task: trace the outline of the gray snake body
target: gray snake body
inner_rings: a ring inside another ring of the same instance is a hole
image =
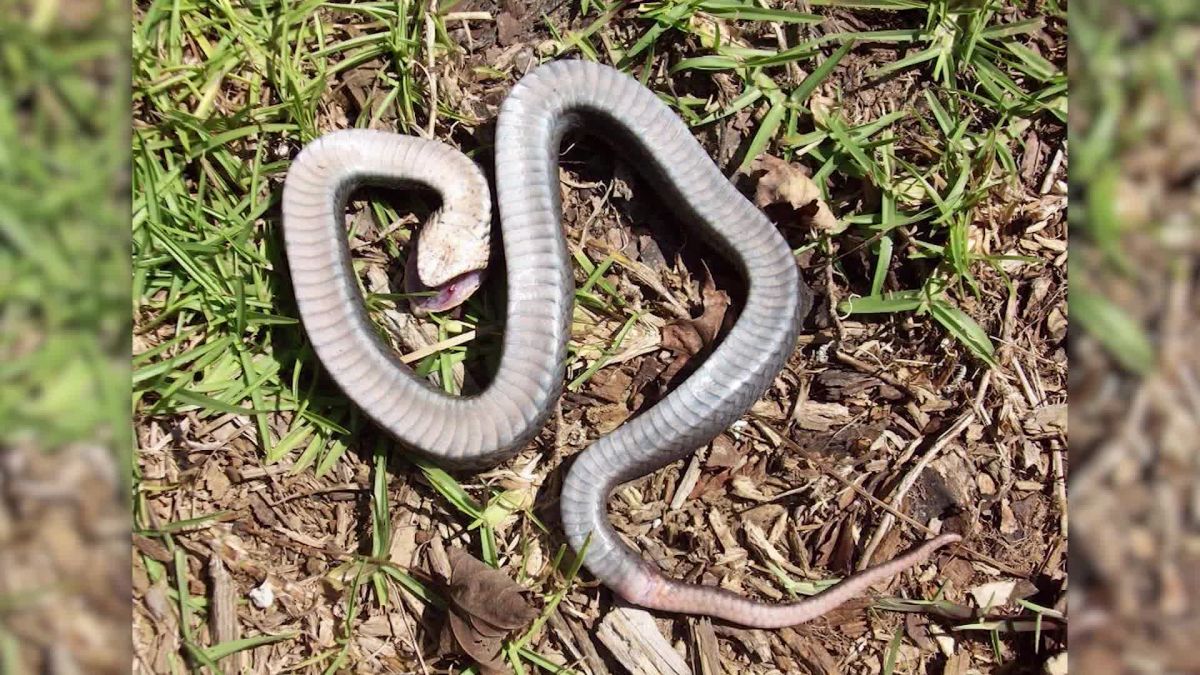
[[[478,167],[452,147],[433,141],[363,130],[335,132],[310,143],[294,161],[286,180],[282,204],[286,247],[296,300],[313,348],[334,380],[372,420],[414,451],[453,467],[474,468],[494,464],[521,450],[543,426],[562,388],[572,311],[573,277],[560,219],[558,153],[562,137],[570,127],[588,122],[610,134],[683,218],[698,225],[714,246],[727,252],[747,282],[747,298],[738,320],[703,365],[658,404],[599,440],[578,457],[562,485],[561,517],[568,541],[578,552],[590,535],[584,566],[598,579],[631,602],[657,609],[709,615],[749,626],[776,627],[804,622],[863,592],[870,585],[915,564],[959,536],[942,534],[901,557],[855,575],[821,594],[797,603],[775,605],[753,601],[723,590],[671,581],[624,545],[605,517],[607,495],[617,486],[690,454],[732,424],[763,394],[789,356],[811,301],[789,248],[770,221],[728,182],[675,113],[635,80],[608,67],[581,61],[560,61],[541,66],[520,80],[502,105],[495,135],[497,198],[506,263],[507,309],[500,364],[491,384],[478,395],[452,398],[416,377],[378,337],[365,312],[350,261],[343,215],[348,192],[362,183],[419,183],[441,192],[444,202],[435,227],[464,234],[463,247],[484,247],[472,223],[491,224],[487,184]],[[432,287],[450,283],[471,269],[421,262],[421,280]]]

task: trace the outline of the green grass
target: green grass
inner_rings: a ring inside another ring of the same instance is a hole
[[[156,0],[137,3],[132,35],[133,101],[132,301],[136,326],[132,407],[139,420],[194,414],[206,421],[231,412],[252,421],[264,462],[292,461],[292,473],[326,474],[338,464],[365,425],[358,413],[320,371],[296,318],[284,276],[278,217],[279,189],[291,155],[325,128],[386,123],[402,133],[484,123],[453,107],[429,85],[426,69],[453,54],[443,12],[413,1],[341,3],[207,0]],[[980,293],[980,270],[999,270],[1000,258],[980,255],[967,245],[978,207],[1015,174],[1020,131],[1033,119],[1065,120],[1065,75],[1027,46],[1040,21],[1002,22],[996,2],[814,1],[818,14],[772,9],[743,0],[668,0],[639,4],[632,20],[625,19],[618,4],[584,0],[580,27],[571,30],[541,17],[552,39],[548,54],[602,59],[646,79],[662,60],[675,75],[727,73],[742,89],[730,102],[659,93],[698,132],[746,110],[755,122],[730,173],[766,152],[807,164],[830,201],[838,201],[832,187],[865,184],[880,194],[878,206],[839,210],[842,228],[806,244],[830,255],[847,233],[868,241],[874,265],[868,278],[857,279],[835,258],[834,267],[861,295],[839,308],[848,313],[924,313],[984,364],[994,363],[994,342],[976,319],[959,309],[960,300]],[[584,318],[570,348],[569,388],[579,391],[645,319],[604,277],[627,266],[618,255],[598,256],[572,243],[572,255],[586,279],[575,295]],[[393,583],[435,602],[430,590],[385,561],[391,538],[387,459],[392,445],[382,439],[372,449],[371,529],[366,548],[345,566],[347,609],[338,648],[312,661],[331,671],[341,663],[363,602],[394,603]],[[839,106],[846,93],[830,86],[852,55],[878,45],[903,49],[899,60],[879,63],[871,77],[883,79],[916,71],[928,84],[918,102],[875,119],[849,119]],[[457,320],[434,316],[440,348],[413,363],[418,373],[456,394],[455,368],[498,356],[488,326],[501,310],[483,295],[471,300]],[[412,461],[449,511],[459,513],[477,535],[479,557],[496,566],[503,553],[494,528],[513,511],[534,528],[541,526],[506,495],[470,488],[429,462]],[[95,284],[78,262],[80,242],[48,229],[25,247],[40,253],[19,263],[68,292]],[[852,34],[820,34],[821,5],[884,11],[898,27]],[[331,117],[330,92],[358,68],[368,68],[374,104],[350,120]],[[783,47],[763,39],[750,44],[731,37],[714,18],[751,28],[770,20],[805,38]],[[381,231],[406,211],[428,209],[416,196],[395,201],[369,199],[365,217]],[[204,523],[178,523],[151,531],[142,485],[135,504],[137,527],[170,543],[175,533]],[[109,154],[88,159],[60,158],[57,163],[101,183]],[[512,644],[511,664],[547,668],[545,658],[529,650],[526,636]],[[889,272],[919,264],[929,270],[913,287],[889,287]],[[85,381],[91,353],[68,343],[52,348],[81,355],[63,382]],[[14,296],[43,294],[46,288],[14,273],[1,288]],[[365,294],[374,318],[406,300],[397,293]],[[389,258],[403,260],[407,226],[378,245]],[[18,43],[32,58],[57,59],[44,44],[25,37]],[[48,209],[35,184],[22,195],[27,209]],[[0,143],[0,166],[32,159]],[[180,610],[202,611],[177,577]],[[634,30],[627,45],[613,37],[617,21]],[[96,107],[66,91],[61,106]],[[32,358],[24,368],[30,383],[45,367]],[[77,215],[86,199],[57,199]],[[114,245],[115,260],[86,265],[122,265],[124,248]],[[557,561],[569,583],[579,568]],[[815,105],[817,92],[833,96],[832,105]],[[924,152],[913,152],[912,136],[925,140]],[[1055,3],[1042,4],[1049,16],[1062,16]],[[185,565],[156,573],[185,576]],[[687,44],[684,56],[672,55],[673,44]],[[566,587],[547,594],[552,608]],[[201,665],[212,652],[190,651]],[[2,210],[0,234],[11,236]]]
[[[280,155],[314,137],[322,96],[348,68],[377,58],[383,63],[373,82],[382,92],[373,113],[348,122],[359,126],[394,113],[398,131],[415,134],[435,107],[421,73],[408,64],[445,56],[450,49],[440,17],[408,4],[367,3],[355,9],[375,21],[355,37],[344,37],[335,22],[348,8],[316,2],[290,7],[160,1],[142,6],[134,32],[134,100],[139,121],[134,132],[134,298],[140,334],[158,334],[134,360],[135,408],[155,415],[237,413],[253,418],[264,454],[271,462],[295,455],[298,470],[331,468],[359,423],[350,407],[323,387],[287,298],[280,257],[276,212],[279,181],[288,164]],[[560,52],[598,53],[635,71],[652,60],[658,43],[682,32],[702,44],[701,53],[673,64],[676,71],[728,69],[746,88],[728,109],[684,99],[670,100],[691,124],[703,127],[743,107],[762,113],[738,166],[767,151],[811,164],[819,185],[848,177],[869,183],[882,193],[878,210],[843,214],[845,225],[869,234],[877,260],[869,296],[843,303],[844,312],[927,312],[981,360],[991,363],[992,341],[974,319],[957,309],[953,297],[979,292],[974,271],[1001,261],[973,252],[966,243],[976,206],[1015,171],[1013,151],[1021,124],[1032,115],[1062,116],[1063,75],[1020,42],[1039,23],[1002,24],[995,20],[995,3],[957,13],[938,1],[904,15],[922,19],[913,28],[865,34],[823,36],[776,52],[733,45],[696,18],[711,15],[744,22],[761,18],[749,3],[710,1],[643,3],[641,37],[626,50],[595,42],[614,13],[601,3],[589,3],[600,24],[560,38]],[[909,42],[922,58],[897,60],[888,70],[924,69],[938,82],[924,92],[925,110],[901,110],[879,119],[850,124],[835,112],[809,110],[811,98],[855,44]],[[601,277],[613,261],[592,262],[578,249],[575,258],[592,277],[578,291],[579,304],[617,317],[625,328],[638,319]],[[440,349],[414,365],[453,392],[451,369],[470,358],[495,358],[494,347],[469,341]],[[908,259],[933,260],[936,266],[918,289],[883,289],[886,270]],[[904,124],[917,123],[936,144],[937,156],[920,163],[905,158],[895,130]],[[498,309],[476,300],[457,321],[437,320],[442,341],[474,331]],[[577,388],[605,362],[603,357],[573,365],[572,388]],[[785,82],[784,65],[801,61],[810,72],[800,83]],[[367,294],[368,306],[381,311],[403,300],[388,294]],[[375,204],[370,215],[383,225],[397,216],[389,205]],[[772,18],[809,26],[813,16],[776,14]],[[276,433],[269,422],[278,414],[290,420],[286,433]],[[404,251],[391,239],[384,250],[399,259]],[[439,119],[455,118],[454,110],[439,109]],[[607,337],[616,347],[625,331]]]
[[[1105,348],[1115,363],[1127,372],[1145,376],[1156,366],[1155,347],[1146,326],[1111,299],[1099,286],[1106,276],[1141,284],[1160,270],[1139,268],[1127,251],[1130,242],[1152,235],[1164,223],[1132,223],[1118,216],[1119,184],[1126,170],[1122,160],[1147,143],[1147,135],[1171,118],[1196,114],[1188,97],[1188,75],[1195,76],[1195,62],[1200,53],[1186,31],[1200,16],[1193,4],[1163,2],[1137,3],[1112,0],[1082,6],[1072,17],[1072,36],[1079,46],[1075,78],[1088,86],[1080,87],[1072,132],[1076,156],[1072,166],[1073,205],[1069,224],[1079,235],[1071,261],[1072,292],[1070,300],[1072,317]],[[1156,261],[1170,269],[1178,254],[1167,244],[1155,250]],[[1141,33],[1134,39],[1127,39],[1132,32]],[[1137,21],[1137,32],[1128,27]]]
[[[777,50],[752,47],[714,28],[710,17],[753,19],[768,11],[776,21],[800,25],[818,22],[819,16],[758,8],[753,3],[734,0],[665,1],[639,4],[641,18],[650,26],[626,49],[605,40],[598,46],[592,36],[613,17],[601,3],[587,3],[598,16],[587,29],[558,38],[557,53],[578,51],[592,59],[599,55],[634,71],[653,62],[660,41],[682,37],[702,46],[701,53],[671,63],[671,73],[725,71],[735,75],[744,90],[727,106],[690,96],[664,96],[692,126],[704,127],[746,108],[759,112],[758,123],[735,168],[744,172],[758,154],[769,151],[813,165],[818,185],[826,189],[828,179],[849,176],[869,183],[881,193],[879,210],[855,212],[844,220],[871,235],[877,263],[869,297],[841,303],[842,312],[925,312],[985,364],[994,365],[994,344],[977,322],[954,305],[953,296],[980,293],[973,271],[983,264],[999,273],[1003,257],[976,254],[966,244],[976,207],[1000,184],[1017,174],[1014,151],[1027,124],[1038,116],[1066,123],[1066,74],[1023,42],[1045,26],[1047,16],[1006,23],[997,14],[1003,3],[826,1],[822,5],[902,11],[911,28],[820,35]],[[811,97],[855,45],[896,45],[909,53],[870,72],[876,80],[917,68],[934,81],[924,92],[925,110],[907,109],[850,126],[838,113],[811,109]],[[884,294],[881,283],[898,253],[936,261],[937,266],[920,287]],[[915,122],[936,145],[937,157],[919,164],[906,160],[895,131],[907,122]],[[784,65],[802,63],[809,74],[799,82],[787,82]],[[1042,4],[1048,17],[1065,20],[1065,12],[1053,2]],[[904,231],[908,251],[895,247],[898,230]],[[822,250],[831,250],[828,240],[820,242]]]
[[[77,27],[56,26],[53,7],[37,3],[25,17],[14,6],[0,20],[0,430],[0,444],[27,438],[47,450],[84,438],[126,450],[128,429],[125,391],[127,374],[126,289],[128,270],[124,173],[126,140],[121,125],[111,122],[127,118],[128,103],[120,83],[125,57],[116,39],[124,29],[116,3],[108,3],[98,17]],[[95,72],[112,73],[108,83],[96,79]]]

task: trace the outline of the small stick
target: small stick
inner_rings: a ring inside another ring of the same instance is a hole
[[[450,338],[428,345],[416,350],[400,356],[400,361],[405,364],[411,364],[439,351],[468,343],[475,339],[477,334],[475,330],[471,330]]]
[[[821,471],[876,506],[893,515],[899,520],[924,533],[931,536],[938,535],[932,529],[901,512],[879,499],[848,479],[838,474],[823,463],[813,462]],[[958,549],[969,553],[976,558],[1011,575],[1024,578],[1028,574],[964,544],[959,542]],[[804,450],[790,438],[780,436],[782,442],[795,452],[804,454]]]
[[[891,386],[901,390],[913,400],[919,402],[923,401],[926,397],[922,396],[922,392],[888,373],[881,367],[875,367],[837,349],[834,353],[836,360],[865,374],[873,376]]]
[[[1064,156],[1065,142],[1064,146],[1059,148],[1056,152],[1039,188],[1039,194],[1045,195],[1049,192]]]
[[[934,458],[976,418],[974,412],[966,412],[932,444],[928,450],[901,480],[889,502],[890,506],[898,511],[907,493],[915,483],[917,479]],[[894,512],[888,512],[883,517],[867,545],[858,565],[860,571],[869,567],[871,559],[882,540],[895,522]]]
[[[425,32],[425,44],[427,55],[427,77],[429,84],[429,112],[427,132],[429,138],[434,138],[437,116],[437,82],[434,67],[434,35],[436,31],[436,27],[433,16],[437,11],[437,0],[431,0],[429,10],[424,14]]]

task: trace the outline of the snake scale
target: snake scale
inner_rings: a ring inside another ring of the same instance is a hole
[[[442,205],[419,235],[415,268],[421,286],[435,291],[422,308],[436,310],[456,304],[476,288],[489,255],[491,215],[488,183],[477,165],[448,144],[371,130],[340,130],[314,140],[297,156],[287,174],[282,205],[286,250],[296,301],[311,344],[329,374],[361,410],[408,449],[452,468],[475,469],[498,463],[522,449],[545,424],[563,387],[574,292],[573,274],[560,219],[558,156],[564,133],[573,128],[601,137],[644,175],[683,221],[694,224],[715,248],[726,253],[748,284],[742,313],[709,357],[682,383],[651,408],[595,442],[573,462],[562,488],[561,513],[566,537],[577,552],[590,537],[583,563],[592,575],[628,601],[647,608],[712,616],[742,625],[767,628],[795,625],[823,614],[880,581],[924,560],[934,551],[961,538],[945,533],[890,561],[854,575],[819,594],[787,605],[758,602],[722,589],[672,581],[624,544],[605,517],[606,500],[613,489],[692,453],[735,422],[764,393],[789,356],[812,301],[788,246],[771,222],[726,179],[683,123],[660,99],[634,79],[611,68],[584,61],[559,61],[541,65],[519,80],[501,106],[495,136],[497,202],[506,267],[507,302],[500,364],[490,385],[475,396],[449,396],[414,375],[376,333],[366,312],[350,258],[344,215],[349,192],[360,186],[416,184],[441,193]]]

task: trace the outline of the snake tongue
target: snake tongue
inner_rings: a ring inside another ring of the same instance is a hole
[[[442,312],[461,305],[480,287],[482,280],[482,270],[472,270],[454,277],[442,284],[431,287],[424,284],[420,279],[417,270],[415,255],[410,255],[406,268],[404,283],[406,294],[420,294],[410,299],[410,305],[413,312],[420,317],[431,312]]]

